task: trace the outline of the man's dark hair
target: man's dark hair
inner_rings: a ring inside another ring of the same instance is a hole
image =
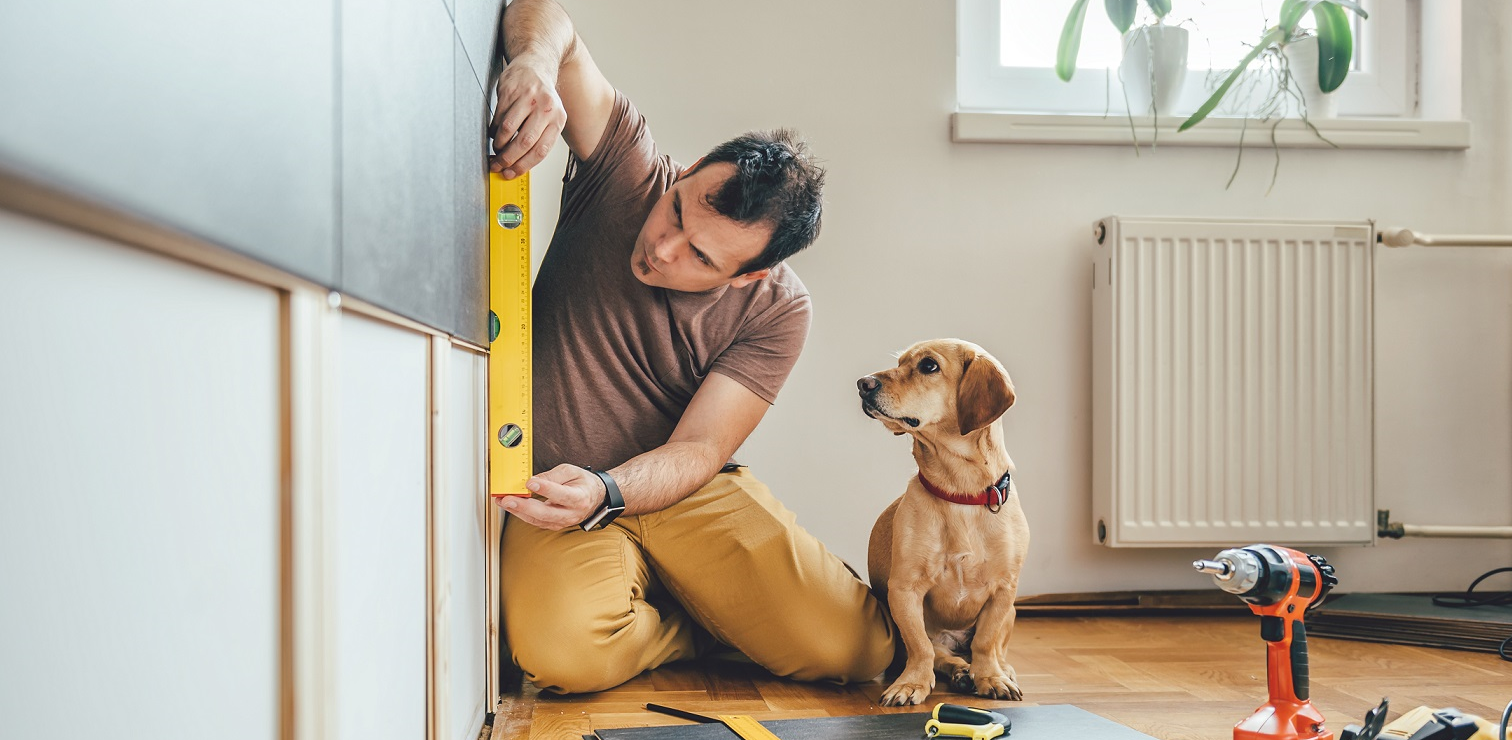
[[[825,173],[812,158],[805,143],[790,129],[779,129],[772,131],[750,132],[719,145],[694,166],[696,170],[713,163],[726,162],[735,165],[737,171],[705,199],[718,214],[744,224],[770,223],[775,230],[763,252],[740,267],[734,274],[739,275],[772,267],[812,244],[821,228],[822,192]]]

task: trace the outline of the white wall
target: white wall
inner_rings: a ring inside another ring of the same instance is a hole
[[[830,168],[825,231],[818,245],[792,262],[814,295],[817,316],[809,344],[781,398],[741,454],[815,533],[852,564],[863,565],[869,525],[913,470],[906,440],[893,438],[857,410],[854,379],[892,363],[891,353],[918,339],[953,335],[977,342],[1001,358],[1016,381],[1020,402],[1006,417],[1007,436],[1034,536],[1023,594],[1205,586],[1186,564],[1207,550],[1112,551],[1092,544],[1090,514],[1090,223],[1104,214],[1367,219],[1434,232],[1512,232],[1512,93],[1512,6],[1467,0],[1464,13],[1465,111],[1475,131],[1469,152],[1283,151],[1279,182],[1267,197],[1272,161],[1268,150],[1249,150],[1235,186],[1225,191],[1234,150],[1167,147],[1140,155],[1125,147],[952,144],[947,119],[954,106],[954,2],[772,0],[764,3],[565,0],[600,68],[645,112],[664,151],[687,163],[718,142],[751,128],[791,126],[801,130]],[[1512,250],[1383,251],[1377,281],[1377,504],[1409,523],[1512,523]],[[1349,590],[1463,589],[1475,575],[1512,559],[1512,543],[1482,541],[1387,541],[1376,547],[1328,550]],[[561,147],[536,171],[537,205],[554,203],[564,155]],[[538,251],[549,239],[550,213],[537,213]]]

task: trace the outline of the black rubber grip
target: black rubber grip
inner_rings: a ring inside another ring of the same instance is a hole
[[[1294,692],[1297,699],[1304,701],[1309,698],[1309,662],[1306,641],[1306,630],[1303,621],[1297,620],[1293,627],[1292,642],[1290,648],[1291,668],[1294,686]]]
[[[949,704],[942,704],[936,713],[936,719],[943,723],[979,726],[999,722],[1001,715],[966,706]]]

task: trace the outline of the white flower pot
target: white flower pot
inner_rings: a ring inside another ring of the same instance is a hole
[[[1337,99],[1332,93],[1323,93],[1318,82],[1318,40],[1314,35],[1286,44],[1283,48],[1291,74],[1293,87],[1301,94],[1307,118],[1333,118],[1337,116]],[[1288,102],[1289,115],[1300,116],[1302,112],[1294,99]]]
[[[1160,24],[1130,29],[1123,37],[1124,52],[1119,74],[1131,113],[1135,115],[1173,115],[1180,97],[1187,72],[1188,32],[1183,28]]]

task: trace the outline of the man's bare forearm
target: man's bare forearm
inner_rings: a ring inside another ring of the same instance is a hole
[[[727,460],[713,445],[701,442],[671,442],[632,458],[609,472],[621,490],[627,504],[626,515],[636,515],[662,510],[679,502],[709,482]]]
[[[571,19],[562,7],[553,0],[515,0],[506,7],[502,22],[502,34],[506,62],[525,61],[541,65],[543,73],[549,70],[553,77],[575,49],[577,36]]]

